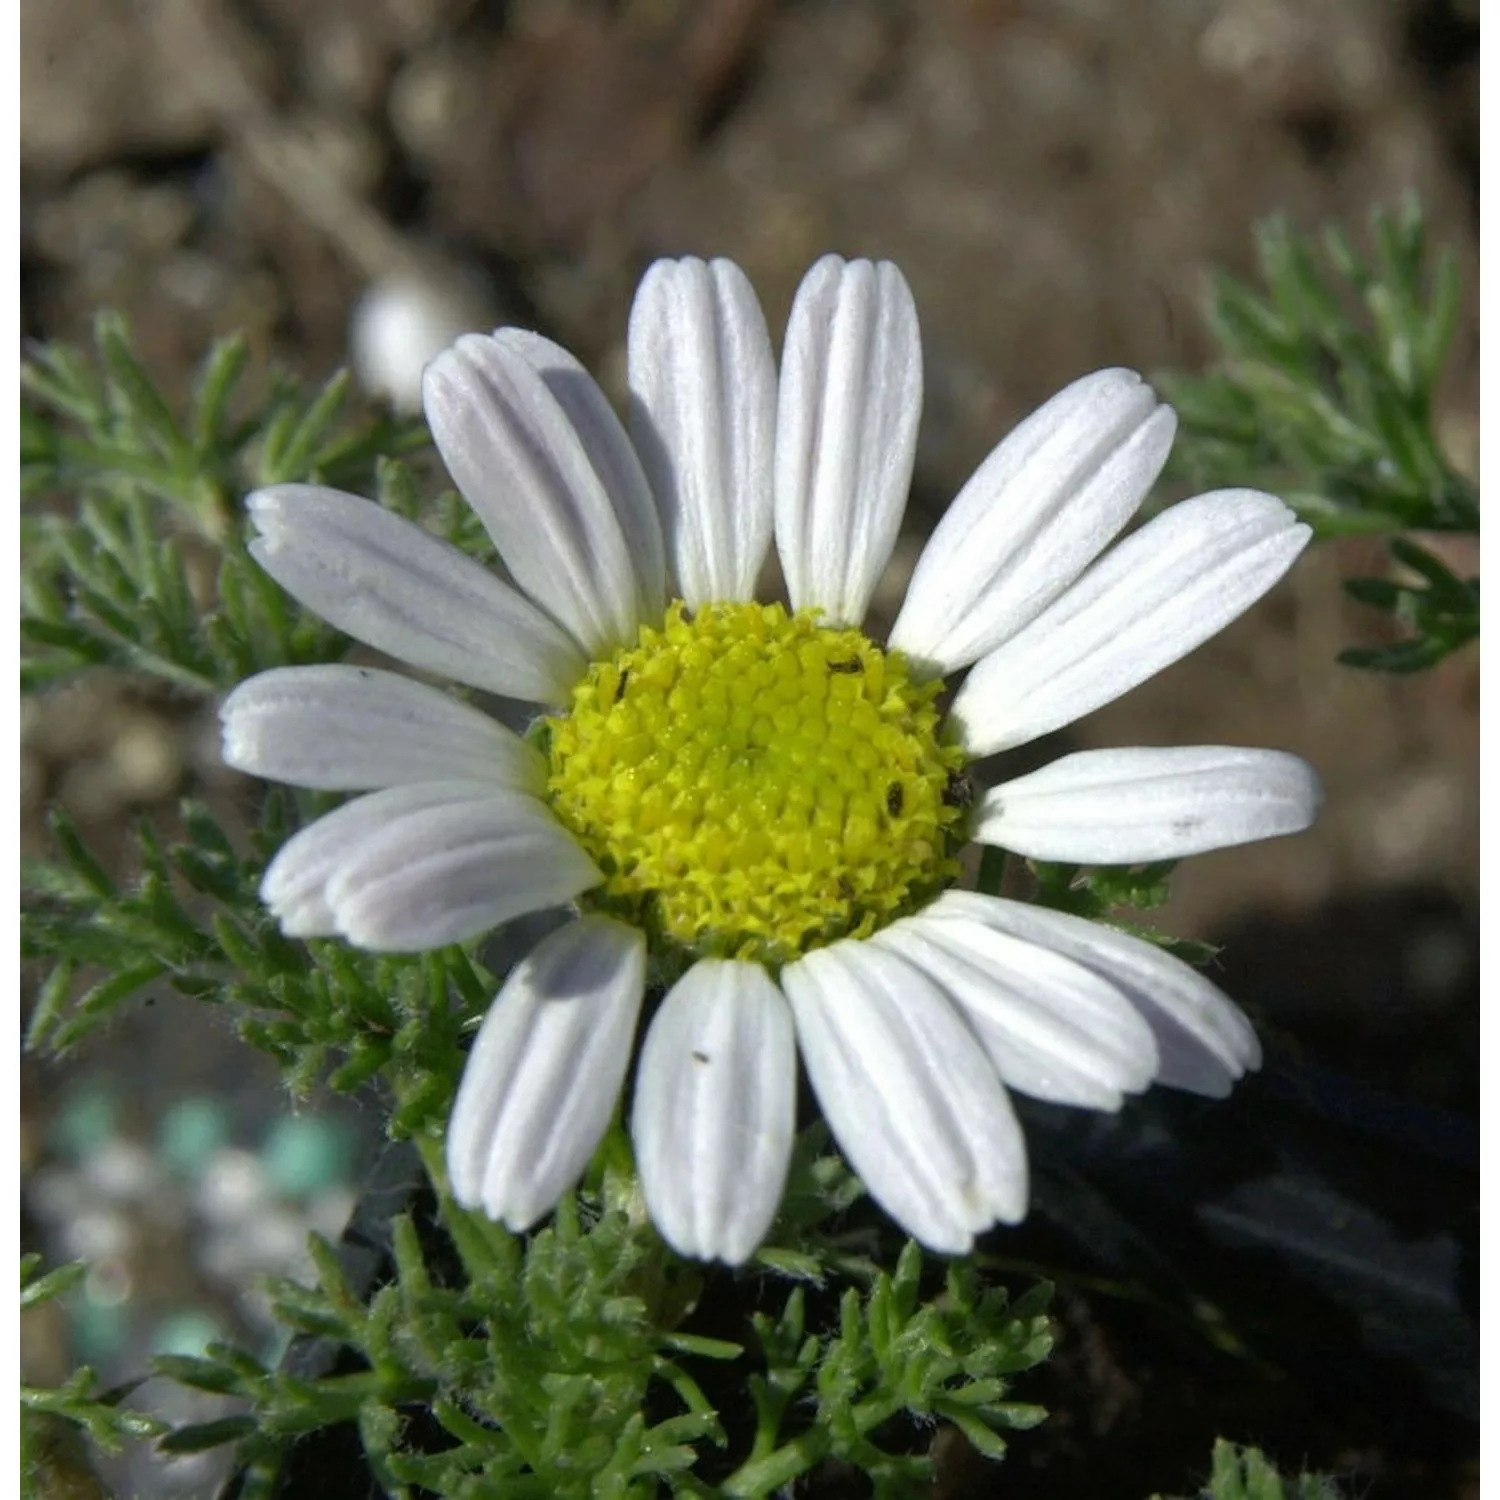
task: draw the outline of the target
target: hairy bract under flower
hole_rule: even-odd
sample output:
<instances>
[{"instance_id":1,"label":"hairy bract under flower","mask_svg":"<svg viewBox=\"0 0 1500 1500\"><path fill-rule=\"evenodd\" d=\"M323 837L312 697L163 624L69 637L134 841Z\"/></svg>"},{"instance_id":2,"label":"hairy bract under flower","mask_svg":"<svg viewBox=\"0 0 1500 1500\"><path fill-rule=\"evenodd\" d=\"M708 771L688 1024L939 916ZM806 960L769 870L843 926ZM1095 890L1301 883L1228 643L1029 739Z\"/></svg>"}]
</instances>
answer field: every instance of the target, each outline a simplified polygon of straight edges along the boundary
<instances>
[{"instance_id":1,"label":"hairy bract under flower","mask_svg":"<svg viewBox=\"0 0 1500 1500\"><path fill-rule=\"evenodd\" d=\"M973 763L1069 724L1196 648L1272 587L1310 534L1274 496L1228 489L1181 502L1118 541L1167 459L1176 419L1134 372L1106 369L1069 385L1004 439L954 500L922 553L888 642L863 633L868 604L897 539L913 462L923 380L915 307L895 266L824 257L798 291L778 368L749 282L729 261L660 261L645 275L630 319L628 427L573 357L533 332L466 335L427 368L424 405L441 457L498 548L506 578L371 502L317 486L277 485L249 498L253 555L286 590L351 636L417 669L538 706L524 737L454 695L389 671L337 665L267 671L240 686L223 705L226 761L274 781L364 794L295 834L267 868L261 893L286 932L403 953L475 938L518 914L571 903L576 913L511 972L480 1027L451 1116L446 1155L454 1196L519 1231L539 1221L584 1173L624 1089L643 1006L654 1003L638 1054L629 1119L646 1206L664 1238L683 1255L743 1262L771 1232L793 1147L798 1055L834 1136L876 1201L927 1247L954 1253L1027 1210L1026 1152L1008 1092L1106 1111L1155 1082L1220 1096L1260 1057L1249 1023L1207 979L1157 947L1098 923L960 888L957 853L968 839L1043 860L1115 865L1168 859L1306 828L1321 796L1311 768L1278 751L1185 746L1081 752L986 789L974 784ZM773 540L791 607L754 597Z\"/></svg>"}]
</instances>

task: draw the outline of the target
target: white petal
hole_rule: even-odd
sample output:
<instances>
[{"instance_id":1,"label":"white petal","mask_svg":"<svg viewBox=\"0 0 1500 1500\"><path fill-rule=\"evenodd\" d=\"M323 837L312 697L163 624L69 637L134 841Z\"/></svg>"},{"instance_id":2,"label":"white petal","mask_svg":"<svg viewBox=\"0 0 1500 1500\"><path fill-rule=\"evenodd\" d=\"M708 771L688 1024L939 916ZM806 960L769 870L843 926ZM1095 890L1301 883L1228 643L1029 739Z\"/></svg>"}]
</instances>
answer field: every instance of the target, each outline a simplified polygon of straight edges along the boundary
<instances>
[{"instance_id":1,"label":"white petal","mask_svg":"<svg viewBox=\"0 0 1500 1500\"><path fill-rule=\"evenodd\" d=\"M424 781L475 780L539 795L547 770L541 754L496 720L432 687L378 669L338 665L277 668L250 678L231 693L220 709L225 764L264 779L320 790L364 790Z\"/></svg>"},{"instance_id":2,"label":"white petal","mask_svg":"<svg viewBox=\"0 0 1500 1500\"><path fill-rule=\"evenodd\" d=\"M320 486L285 484L254 492L245 506L260 535L248 548L262 568L298 601L352 637L409 664L465 684L528 701L562 703L587 666L572 639L532 603L454 547L370 501Z\"/></svg>"},{"instance_id":3,"label":"white petal","mask_svg":"<svg viewBox=\"0 0 1500 1500\"><path fill-rule=\"evenodd\" d=\"M655 262L643 279L632 309L629 335L630 429L659 505L679 594L692 609L714 600L751 601L772 530L772 473L776 391L775 363L765 320L747 278L731 261L687 259Z\"/></svg>"},{"instance_id":4,"label":"white petal","mask_svg":"<svg viewBox=\"0 0 1500 1500\"><path fill-rule=\"evenodd\" d=\"M901 955L929 976L956 1003L980 1039L1006 1086L1050 1102L1108 1110L1119 1108L1123 1094L1140 1092L1152 1083L1158 1068L1158 1049L1150 1027L1117 988L1081 964L1052 951L970 921L918 917L896 922L870 940Z\"/></svg>"},{"instance_id":5,"label":"white petal","mask_svg":"<svg viewBox=\"0 0 1500 1500\"><path fill-rule=\"evenodd\" d=\"M650 621L662 616L666 602L666 557L657 509L637 452L615 410L583 365L562 347L536 333L516 328L496 329L494 338L526 359L542 378L575 430L591 464L613 504L634 566L640 610Z\"/></svg>"},{"instance_id":6,"label":"white petal","mask_svg":"<svg viewBox=\"0 0 1500 1500\"><path fill-rule=\"evenodd\" d=\"M359 797L303 828L283 845L267 867L260 886L260 895L286 935L296 937L331 936L339 930L325 891L332 876L358 855L360 846L383 833L396 817L493 796L494 788L483 783L442 781L400 786Z\"/></svg>"},{"instance_id":7,"label":"white petal","mask_svg":"<svg viewBox=\"0 0 1500 1500\"><path fill-rule=\"evenodd\" d=\"M517 1233L532 1227L581 1176L607 1127L621 1089L645 984L645 940L639 930L598 914L584 916L547 937L512 972L487 1013L466 1064L448 1128L446 1158L453 1195L464 1208L479 1209Z\"/></svg>"},{"instance_id":8,"label":"white petal","mask_svg":"<svg viewBox=\"0 0 1500 1500\"><path fill-rule=\"evenodd\" d=\"M631 1125L642 1187L650 1215L665 1240L683 1256L740 1264L758 1248L774 1218L783 1192L794 1135L797 1069L794 1024L785 998L759 964L706 959L695 964L667 995L649 1026L638 1069Z\"/></svg>"},{"instance_id":9,"label":"white petal","mask_svg":"<svg viewBox=\"0 0 1500 1500\"><path fill-rule=\"evenodd\" d=\"M383 831L358 846L355 857L343 861L324 891L340 934L359 947L381 952L417 952L472 938L513 917L567 902L602 879L591 860L541 803L512 793L496 792L481 800L416 811L390 820Z\"/></svg>"},{"instance_id":10,"label":"white petal","mask_svg":"<svg viewBox=\"0 0 1500 1500\"><path fill-rule=\"evenodd\" d=\"M825 623L858 625L895 544L910 485L922 397L922 360L917 316L910 290L898 269L888 262L846 261L831 255L820 260L805 277L794 302L784 350L777 419L775 525L777 544L793 608L821 607Z\"/></svg>"},{"instance_id":11,"label":"white petal","mask_svg":"<svg viewBox=\"0 0 1500 1500\"><path fill-rule=\"evenodd\" d=\"M1281 578L1311 537L1311 530L1275 497L1247 489L1213 492L1173 506L1119 544L1027 627L975 665L956 697L951 714L970 755L977 757L1022 744L1069 723L1119 696L1200 645L1248 608Z\"/></svg>"},{"instance_id":12,"label":"white petal","mask_svg":"<svg viewBox=\"0 0 1500 1500\"><path fill-rule=\"evenodd\" d=\"M624 431L592 379L566 351L535 334L505 328L492 336L466 335L429 366L424 377L424 407L436 443L452 477L481 518L516 582L571 634L591 659L633 641L642 619L659 619L664 607L664 558L659 525L646 481Z\"/></svg>"},{"instance_id":13,"label":"white petal","mask_svg":"<svg viewBox=\"0 0 1500 1500\"><path fill-rule=\"evenodd\" d=\"M783 970L780 982L793 1008L803 1060L831 1131L873 1197L905 1230L931 1249L957 1254L969 1251L975 1234L997 1221L1019 1222L1027 1207L1027 1171L1024 1141L1003 1086L977 1037L931 980L893 953L856 940L846 940L812 952Z\"/></svg>"},{"instance_id":14,"label":"white petal","mask_svg":"<svg viewBox=\"0 0 1500 1500\"><path fill-rule=\"evenodd\" d=\"M975 661L1011 637L1068 587L1132 517L1165 463L1176 428L1176 417L1134 371L1108 368L1071 383L1013 430L985 460L950 506L920 556L890 642L936 675L945 675Z\"/></svg>"},{"instance_id":15,"label":"white petal","mask_svg":"<svg viewBox=\"0 0 1500 1500\"><path fill-rule=\"evenodd\" d=\"M1128 864L1175 858L1300 831L1310 826L1322 799L1321 787L1314 769L1297 757L1277 751L1220 747L1172 747L1089 751L1066 756L1031 774L997 786L984 795L975 810L972 837L1032 858L1091 864Z\"/></svg>"},{"instance_id":16,"label":"white petal","mask_svg":"<svg viewBox=\"0 0 1500 1500\"><path fill-rule=\"evenodd\" d=\"M924 910L924 918L974 921L1078 960L1121 990L1155 1032L1160 1056L1159 1082L1216 1098L1227 1095L1235 1079L1260 1066L1261 1051L1253 1030L1240 1009L1197 971L1157 946L1099 923L1064 913L971 892L947 890Z\"/></svg>"}]
</instances>

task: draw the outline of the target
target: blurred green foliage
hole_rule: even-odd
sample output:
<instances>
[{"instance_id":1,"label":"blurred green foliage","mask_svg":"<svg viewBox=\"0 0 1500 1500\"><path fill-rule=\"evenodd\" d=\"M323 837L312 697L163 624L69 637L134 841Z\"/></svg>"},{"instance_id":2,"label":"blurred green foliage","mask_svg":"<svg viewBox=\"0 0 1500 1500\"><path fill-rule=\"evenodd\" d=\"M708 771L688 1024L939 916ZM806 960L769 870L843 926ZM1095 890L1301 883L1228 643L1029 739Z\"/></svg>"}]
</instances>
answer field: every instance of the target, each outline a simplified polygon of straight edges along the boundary
<instances>
[{"instance_id":1,"label":"blurred green foliage","mask_svg":"<svg viewBox=\"0 0 1500 1500\"><path fill-rule=\"evenodd\" d=\"M1320 536L1389 535L1393 562L1409 579L1352 579L1346 586L1352 597L1392 616L1408 634L1393 645L1346 650L1339 659L1358 668L1404 672L1430 667L1478 634L1478 578L1458 579L1441 559L1406 533L1479 533L1478 487L1447 460L1434 425L1434 406L1456 324L1461 286L1453 251L1430 255L1424 211L1414 197L1397 209L1374 214L1369 254L1360 254L1342 228L1329 227L1316 244L1279 215L1258 226L1256 237L1261 286L1256 289L1222 272L1211 279L1204 312L1222 358L1204 375L1162 374L1158 381L1178 412L1181 426L1168 473L1202 487L1255 484L1282 496Z\"/></svg>"}]
</instances>

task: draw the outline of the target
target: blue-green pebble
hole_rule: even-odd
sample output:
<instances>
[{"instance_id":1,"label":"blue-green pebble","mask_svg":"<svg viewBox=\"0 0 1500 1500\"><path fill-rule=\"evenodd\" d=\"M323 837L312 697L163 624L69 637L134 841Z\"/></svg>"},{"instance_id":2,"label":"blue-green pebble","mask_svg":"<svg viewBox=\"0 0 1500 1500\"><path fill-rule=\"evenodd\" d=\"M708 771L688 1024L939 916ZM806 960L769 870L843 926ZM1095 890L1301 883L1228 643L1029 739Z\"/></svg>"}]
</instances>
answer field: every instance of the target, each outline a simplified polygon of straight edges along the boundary
<instances>
[{"instance_id":1,"label":"blue-green pebble","mask_svg":"<svg viewBox=\"0 0 1500 1500\"><path fill-rule=\"evenodd\" d=\"M260 1155L268 1179L279 1194L286 1197L303 1197L344 1181L349 1170L350 1152L347 1132L336 1122L311 1115L280 1118L268 1130Z\"/></svg>"},{"instance_id":2,"label":"blue-green pebble","mask_svg":"<svg viewBox=\"0 0 1500 1500\"><path fill-rule=\"evenodd\" d=\"M70 1305L69 1330L75 1356L84 1363L97 1364L113 1357L124 1347L129 1333L130 1308L127 1302L94 1298L84 1295Z\"/></svg>"},{"instance_id":3,"label":"blue-green pebble","mask_svg":"<svg viewBox=\"0 0 1500 1500\"><path fill-rule=\"evenodd\" d=\"M189 1098L173 1106L163 1117L158 1128L158 1143L161 1159L169 1169L191 1180L197 1179L213 1156L226 1142L230 1133L229 1113L215 1100L204 1098Z\"/></svg>"},{"instance_id":4,"label":"blue-green pebble","mask_svg":"<svg viewBox=\"0 0 1500 1500\"><path fill-rule=\"evenodd\" d=\"M222 1338L222 1331L216 1319L203 1309L187 1308L165 1315L157 1324L152 1336L152 1352L161 1355L201 1356L209 1343Z\"/></svg>"},{"instance_id":5,"label":"blue-green pebble","mask_svg":"<svg viewBox=\"0 0 1500 1500\"><path fill-rule=\"evenodd\" d=\"M108 1089L96 1085L80 1087L70 1095L52 1122L50 1133L55 1148L62 1154L74 1160L83 1160L112 1139L117 1132L117 1117L114 1099Z\"/></svg>"}]
</instances>

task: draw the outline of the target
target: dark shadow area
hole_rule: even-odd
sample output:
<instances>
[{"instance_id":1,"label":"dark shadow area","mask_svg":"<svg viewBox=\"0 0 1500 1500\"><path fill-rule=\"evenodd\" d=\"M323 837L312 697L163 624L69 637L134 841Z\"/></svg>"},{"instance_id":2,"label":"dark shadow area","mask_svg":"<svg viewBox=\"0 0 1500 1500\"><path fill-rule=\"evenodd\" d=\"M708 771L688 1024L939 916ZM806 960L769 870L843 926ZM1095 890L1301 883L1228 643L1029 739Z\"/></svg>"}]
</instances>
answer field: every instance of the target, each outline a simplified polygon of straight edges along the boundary
<instances>
[{"instance_id":1,"label":"dark shadow area","mask_svg":"<svg viewBox=\"0 0 1500 1500\"><path fill-rule=\"evenodd\" d=\"M995 1230L979 1247L995 1278L1021 1293L1039 1276L1056 1283L1057 1356L1013 1385L1011 1398L1048 1406L1048 1422L1014 1438L1003 1471L951 1453L939 1472L943 1500L1037 1500L1066 1493L1115 1500L1194 1491L1217 1436L1258 1444L1294 1463L1344 1474L1362 1500L1453 1494L1478 1445L1477 1128L1473 1118L1473 1034L1478 934L1461 908L1438 893L1408 892L1340 902L1300 923L1252 922L1226 937L1217 981L1256 1013L1267 1049L1265 1067L1222 1102L1157 1089L1111 1116L1017 1100L1031 1150L1033 1211L1020 1228ZM401 1146L381 1159L340 1248L355 1293L366 1296L392 1275L388 1229L396 1213L414 1211L434 1276L460 1275L413 1152ZM702 1295L682 1331L753 1346L752 1314L779 1311L790 1285L719 1267L705 1269ZM358 1500L371 1493L350 1427L317 1434L293 1448L279 1494ZM681 1360L725 1414L736 1412L743 1362ZM307 1376L335 1371L346 1354L321 1340L296 1340L283 1368ZM835 1331L842 1284L807 1289L808 1330ZM1412 937L1451 928L1459 940L1445 967L1411 962ZM753 1434L743 1425L697 1471L707 1483L730 1473ZM804 1500L851 1495L850 1476L828 1466L799 1483ZM923 1452L933 1430L905 1420L878 1435L891 1451ZM889 1224L866 1199L840 1227L889 1237ZM1451 1089L1434 1098L1426 1051L1449 1054ZM430 1421L435 1448L451 1441ZM943 1261L928 1259L935 1290Z\"/></svg>"},{"instance_id":2,"label":"dark shadow area","mask_svg":"<svg viewBox=\"0 0 1500 1500\"><path fill-rule=\"evenodd\" d=\"M1479 7L1456 0L1415 0L1406 13L1403 39L1407 53L1426 84L1439 117L1449 158L1468 188L1474 223L1477 228L1479 203Z\"/></svg>"},{"instance_id":3,"label":"dark shadow area","mask_svg":"<svg viewBox=\"0 0 1500 1500\"><path fill-rule=\"evenodd\" d=\"M1453 1494L1463 1465L1477 1452L1478 1386L1477 928L1471 915L1444 894L1419 890L1339 901L1297 923L1255 920L1226 935L1215 980L1253 1014L1267 1051L1264 1069L1220 1103L1157 1090L1110 1117L1022 1102L1034 1173L1033 1214L1020 1232L991 1235L987 1249L1057 1279L1060 1352L1026 1392L1054 1414L1031 1440L1013 1445L1004 1493L1024 1497L1076 1492L1107 1497L1190 1492L1204 1471L1180 1467L1220 1435L1347 1476L1361 1497Z\"/></svg>"}]
</instances>

